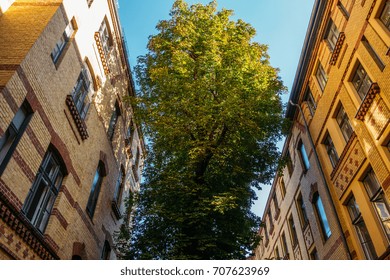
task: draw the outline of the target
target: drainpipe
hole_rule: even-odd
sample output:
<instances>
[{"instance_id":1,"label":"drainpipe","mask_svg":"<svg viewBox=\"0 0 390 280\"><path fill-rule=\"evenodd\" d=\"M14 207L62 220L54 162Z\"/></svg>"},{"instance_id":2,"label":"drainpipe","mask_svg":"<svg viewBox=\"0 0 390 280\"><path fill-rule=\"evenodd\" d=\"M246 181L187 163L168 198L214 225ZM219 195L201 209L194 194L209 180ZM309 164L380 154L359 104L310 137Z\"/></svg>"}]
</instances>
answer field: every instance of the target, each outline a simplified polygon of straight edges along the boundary
<instances>
[{"instance_id":1,"label":"drainpipe","mask_svg":"<svg viewBox=\"0 0 390 280\"><path fill-rule=\"evenodd\" d=\"M314 154L315 161L317 165L321 175L322 182L325 187L326 193L327 196L330 201L332 213L336 218L337 223L336 223L339 230L341 234L342 242L345 249L346 250L348 259L352 260L348 247L347 243L341 224L332 198L325 178L324 172L320 163L318 155L314 145L313 139L312 139L306 119L300 106L299 105L294 103L290 100L289 99L289 103L293 106L297 107L302 116L304 123L305 128L308 134L308 138L312 149Z\"/></svg>"}]
</instances>

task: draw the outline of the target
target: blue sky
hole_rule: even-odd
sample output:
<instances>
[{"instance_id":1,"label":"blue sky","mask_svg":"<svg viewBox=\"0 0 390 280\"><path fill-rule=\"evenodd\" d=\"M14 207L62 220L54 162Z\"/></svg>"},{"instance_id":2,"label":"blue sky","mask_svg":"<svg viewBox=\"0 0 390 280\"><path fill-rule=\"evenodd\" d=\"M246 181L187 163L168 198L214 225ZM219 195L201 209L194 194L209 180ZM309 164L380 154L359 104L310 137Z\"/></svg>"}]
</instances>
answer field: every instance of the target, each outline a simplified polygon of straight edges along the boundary
<instances>
[{"instance_id":1,"label":"blue sky","mask_svg":"<svg viewBox=\"0 0 390 280\"><path fill-rule=\"evenodd\" d=\"M218 5L219 9L224 8L234 10L233 20L241 19L250 24L257 30L257 34L253 41L268 45L271 64L275 67L280 69L280 75L284 83L290 91L292 86L309 20L314 2L313 0L219 0ZM149 35L156 34L155 27L159 20L168 19L170 10L175 0L119 0L119 12L122 25L126 36L131 67L134 67L138 56L146 54L146 47ZM253 207L253 211L258 215L262 216L270 186L264 186L262 191L258 193L259 199ZM207 4L211 0L186 0L190 4L198 3ZM288 99L288 94L283 97L285 103Z\"/></svg>"}]
</instances>

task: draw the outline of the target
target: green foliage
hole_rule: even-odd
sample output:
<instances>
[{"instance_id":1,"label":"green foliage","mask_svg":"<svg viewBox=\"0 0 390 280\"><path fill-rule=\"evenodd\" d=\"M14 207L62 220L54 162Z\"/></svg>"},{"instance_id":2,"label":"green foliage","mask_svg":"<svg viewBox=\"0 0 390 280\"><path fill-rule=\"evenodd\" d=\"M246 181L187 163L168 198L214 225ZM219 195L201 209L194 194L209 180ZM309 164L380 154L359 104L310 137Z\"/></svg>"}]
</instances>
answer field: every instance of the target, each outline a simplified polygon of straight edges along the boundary
<instances>
[{"instance_id":1,"label":"green foliage","mask_svg":"<svg viewBox=\"0 0 390 280\"><path fill-rule=\"evenodd\" d=\"M272 178L276 168L279 155L276 144L280 138L283 125L282 108L280 96L284 89L277 70L270 65L266 46L252 41L255 34L254 28L241 20L231 21L232 10L217 11L216 0L207 5L196 4L189 7L183 0L177 0L172 7L170 19L161 21L157 24L158 34L150 37L148 46L149 52L138 59L136 70L140 91L136 98L131 99L149 142L149 147L134 228L126 256L135 259L244 259L258 242L257 230L261 221L249 210L256 197L253 188L259 188L259 183L268 183Z\"/></svg>"}]
</instances>

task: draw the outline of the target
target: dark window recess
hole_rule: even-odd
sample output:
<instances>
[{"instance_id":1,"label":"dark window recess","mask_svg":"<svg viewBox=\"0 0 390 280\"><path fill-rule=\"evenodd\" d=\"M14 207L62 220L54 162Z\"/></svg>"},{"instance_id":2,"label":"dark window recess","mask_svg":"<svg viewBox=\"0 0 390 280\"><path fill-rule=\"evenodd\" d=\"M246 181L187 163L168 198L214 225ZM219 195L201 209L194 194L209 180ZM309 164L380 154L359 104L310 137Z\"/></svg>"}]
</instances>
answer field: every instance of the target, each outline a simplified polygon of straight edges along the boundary
<instances>
[{"instance_id":1,"label":"dark window recess","mask_svg":"<svg viewBox=\"0 0 390 280\"><path fill-rule=\"evenodd\" d=\"M336 150L332 140L329 134L328 132L323 142L324 146L325 145L328 156L330 161L333 168L335 168L339 160L339 157Z\"/></svg>"},{"instance_id":2,"label":"dark window recess","mask_svg":"<svg viewBox=\"0 0 390 280\"><path fill-rule=\"evenodd\" d=\"M378 54L372 46L368 41L366 37L364 35L362 38L362 42L365 47L376 64L381 71L383 71L385 67L385 66L384 62L383 62Z\"/></svg>"},{"instance_id":3,"label":"dark window recess","mask_svg":"<svg viewBox=\"0 0 390 280\"><path fill-rule=\"evenodd\" d=\"M311 252L310 255L310 259L313 260L319 260L319 256L317 251L315 247Z\"/></svg>"},{"instance_id":4,"label":"dark window recess","mask_svg":"<svg viewBox=\"0 0 390 280\"><path fill-rule=\"evenodd\" d=\"M353 133L353 130L348 117L342 106L340 106L336 116L336 120L342 133L344 138L347 143L351 137Z\"/></svg>"},{"instance_id":5,"label":"dark window recess","mask_svg":"<svg viewBox=\"0 0 390 280\"><path fill-rule=\"evenodd\" d=\"M316 103L313 96L311 91L308 89L305 95L304 100L308 106L309 110L310 110L311 116L314 116L316 109L317 104Z\"/></svg>"},{"instance_id":6,"label":"dark window recess","mask_svg":"<svg viewBox=\"0 0 390 280\"><path fill-rule=\"evenodd\" d=\"M27 101L25 101L16 113L10 124L4 134L0 136L0 176L4 171L23 134L26 129L31 118L33 114L31 109Z\"/></svg>"},{"instance_id":7,"label":"dark window recess","mask_svg":"<svg viewBox=\"0 0 390 280\"><path fill-rule=\"evenodd\" d=\"M92 219L94 215L99 195L103 179L104 175L105 177L104 170L104 164L100 161L94 176L87 205L86 209L88 214L91 218Z\"/></svg>"},{"instance_id":8,"label":"dark window recess","mask_svg":"<svg viewBox=\"0 0 390 280\"><path fill-rule=\"evenodd\" d=\"M347 208L351 219L361 244L362 248L367 259L376 259L377 257L371 238L368 231L364 220L360 212L359 206L356 202L355 198L352 196L349 200L347 204Z\"/></svg>"},{"instance_id":9,"label":"dark window recess","mask_svg":"<svg viewBox=\"0 0 390 280\"><path fill-rule=\"evenodd\" d=\"M291 156L288 150L287 150L286 154L287 168L290 176L290 178L293 172L294 167L293 165Z\"/></svg>"},{"instance_id":10,"label":"dark window recess","mask_svg":"<svg viewBox=\"0 0 390 280\"><path fill-rule=\"evenodd\" d=\"M23 207L23 211L28 220L30 220L31 224L37 228L42 234L46 227L55 201L62 183L64 175L60 163L59 157L49 148L40 166L37 174L31 188L30 189Z\"/></svg>"},{"instance_id":11,"label":"dark window recess","mask_svg":"<svg viewBox=\"0 0 390 280\"><path fill-rule=\"evenodd\" d=\"M331 235L331 231L330 227L322 201L318 193L317 192L314 196L313 201L314 207L316 211L316 213L320 226L321 231L324 238L326 241Z\"/></svg>"},{"instance_id":12,"label":"dark window recess","mask_svg":"<svg viewBox=\"0 0 390 280\"><path fill-rule=\"evenodd\" d=\"M324 91L327 81L327 79L328 79L324 69L323 68L321 64L322 63L319 63L317 68L316 73L315 75L321 90L322 91Z\"/></svg>"},{"instance_id":13,"label":"dark window recess","mask_svg":"<svg viewBox=\"0 0 390 280\"><path fill-rule=\"evenodd\" d=\"M390 1L388 0L384 6L384 7L381 13L380 18L381 21L388 30L390 30Z\"/></svg>"},{"instance_id":14,"label":"dark window recess","mask_svg":"<svg viewBox=\"0 0 390 280\"><path fill-rule=\"evenodd\" d=\"M284 231L281 236L282 242L281 241L282 245L283 257L284 260L288 260L289 259L289 255L287 243L286 237Z\"/></svg>"},{"instance_id":15,"label":"dark window recess","mask_svg":"<svg viewBox=\"0 0 390 280\"><path fill-rule=\"evenodd\" d=\"M352 79L352 83L358 94L362 101L364 99L370 88L372 84L372 82L370 78L365 70L361 64L359 62L359 64L355 71Z\"/></svg>"}]
</instances>

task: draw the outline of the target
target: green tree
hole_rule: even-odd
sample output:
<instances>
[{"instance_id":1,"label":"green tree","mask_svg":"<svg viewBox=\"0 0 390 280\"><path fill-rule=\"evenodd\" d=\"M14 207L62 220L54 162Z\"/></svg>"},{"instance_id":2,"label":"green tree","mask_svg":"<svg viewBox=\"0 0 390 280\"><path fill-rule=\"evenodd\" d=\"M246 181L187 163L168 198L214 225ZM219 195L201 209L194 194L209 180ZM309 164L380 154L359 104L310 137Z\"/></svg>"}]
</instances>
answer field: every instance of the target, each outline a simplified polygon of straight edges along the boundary
<instances>
[{"instance_id":1,"label":"green tree","mask_svg":"<svg viewBox=\"0 0 390 280\"><path fill-rule=\"evenodd\" d=\"M149 144L149 149L130 245L122 256L133 259L243 259L258 243L257 231L261 220L249 210L257 197L253 189L270 181L276 168L279 155L276 144L280 139L283 122L282 107L280 96L284 89L277 70L270 65L266 46L252 41L256 30L242 20L231 21L232 11L223 9L218 12L216 0L206 5L197 4L190 6L182 0L178 0L174 3L169 20L161 20L157 26L158 34L150 37L147 54L138 58L136 73L141 90L133 101Z\"/></svg>"}]
</instances>

